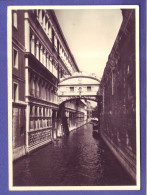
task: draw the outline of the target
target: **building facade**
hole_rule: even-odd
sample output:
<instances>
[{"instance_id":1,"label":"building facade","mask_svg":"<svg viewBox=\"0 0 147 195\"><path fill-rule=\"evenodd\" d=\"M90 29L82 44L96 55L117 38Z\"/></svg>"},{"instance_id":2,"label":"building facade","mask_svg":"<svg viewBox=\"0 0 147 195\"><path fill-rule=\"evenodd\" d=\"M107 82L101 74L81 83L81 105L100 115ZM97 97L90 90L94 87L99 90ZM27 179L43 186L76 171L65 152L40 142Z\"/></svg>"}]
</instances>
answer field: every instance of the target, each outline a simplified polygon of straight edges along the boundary
<instances>
[{"instance_id":1,"label":"building facade","mask_svg":"<svg viewBox=\"0 0 147 195\"><path fill-rule=\"evenodd\" d=\"M49 142L54 138L56 138L58 133L57 129L58 127L58 112L59 108L57 91L60 78L63 78L68 75L71 75L79 70L68 46L53 10L14 10L12 13L12 27L13 47L13 74L12 72L13 81L13 153L14 151L13 160Z\"/></svg>"},{"instance_id":2,"label":"building facade","mask_svg":"<svg viewBox=\"0 0 147 195\"><path fill-rule=\"evenodd\" d=\"M12 67L12 119L13 123L12 124L13 132L12 136L13 144L13 155L14 159L18 158L20 156L24 155L26 150L25 149L25 144L26 124L26 118L25 111L26 113L25 93L25 60L24 56L25 52L24 33L23 28L24 30L24 23L20 22L23 20L23 13L20 11L13 11L12 16Z\"/></svg>"},{"instance_id":3,"label":"building facade","mask_svg":"<svg viewBox=\"0 0 147 195\"><path fill-rule=\"evenodd\" d=\"M100 122L101 132L102 136L111 149L122 164L133 178L136 179L136 78L135 80L136 75L135 38L135 10L128 10L122 9L123 20L118 34L110 54L104 72L100 85L98 93L102 95L103 99L101 118Z\"/></svg>"}]
</instances>

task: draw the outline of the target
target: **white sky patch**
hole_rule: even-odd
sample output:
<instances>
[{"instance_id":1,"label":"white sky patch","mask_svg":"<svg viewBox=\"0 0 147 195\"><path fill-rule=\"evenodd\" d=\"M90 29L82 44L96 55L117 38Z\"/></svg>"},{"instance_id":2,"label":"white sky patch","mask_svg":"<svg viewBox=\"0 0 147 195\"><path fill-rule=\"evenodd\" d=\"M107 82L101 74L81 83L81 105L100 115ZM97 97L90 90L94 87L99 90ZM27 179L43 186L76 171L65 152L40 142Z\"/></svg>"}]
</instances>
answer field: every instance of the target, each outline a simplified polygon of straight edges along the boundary
<instances>
[{"instance_id":1,"label":"white sky patch","mask_svg":"<svg viewBox=\"0 0 147 195\"><path fill-rule=\"evenodd\" d=\"M110 54L111 50L117 35L122 21L122 15L120 9L101 9L87 10L89 9L83 10L54 10L64 35L80 70L89 73L95 73L99 79L101 78L108 59L108 55Z\"/></svg>"}]
</instances>

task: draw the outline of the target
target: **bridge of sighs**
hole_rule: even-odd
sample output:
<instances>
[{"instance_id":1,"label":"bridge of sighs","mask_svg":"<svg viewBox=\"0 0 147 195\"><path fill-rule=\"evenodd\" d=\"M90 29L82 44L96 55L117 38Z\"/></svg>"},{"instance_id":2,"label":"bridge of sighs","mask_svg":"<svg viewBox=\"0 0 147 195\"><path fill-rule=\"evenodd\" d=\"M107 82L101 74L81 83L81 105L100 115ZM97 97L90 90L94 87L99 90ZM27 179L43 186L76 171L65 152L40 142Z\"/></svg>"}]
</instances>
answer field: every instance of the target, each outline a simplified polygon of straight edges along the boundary
<instances>
[{"instance_id":1,"label":"bridge of sighs","mask_svg":"<svg viewBox=\"0 0 147 195\"><path fill-rule=\"evenodd\" d=\"M59 110L58 114L60 119L61 119L61 127L65 130L63 131L67 133L75 128L77 128L89 121L89 120L91 116L90 111L92 111L90 108L90 101L92 101L96 102L98 112L97 113L97 117L99 117L100 112L102 103L102 99L101 95L98 95L98 91L100 83L100 80L93 76L91 76L78 72L71 76L66 78L63 78L58 85L58 90L59 106ZM59 127L58 128L58 132L60 132Z\"/></svg>"}]
</instances>

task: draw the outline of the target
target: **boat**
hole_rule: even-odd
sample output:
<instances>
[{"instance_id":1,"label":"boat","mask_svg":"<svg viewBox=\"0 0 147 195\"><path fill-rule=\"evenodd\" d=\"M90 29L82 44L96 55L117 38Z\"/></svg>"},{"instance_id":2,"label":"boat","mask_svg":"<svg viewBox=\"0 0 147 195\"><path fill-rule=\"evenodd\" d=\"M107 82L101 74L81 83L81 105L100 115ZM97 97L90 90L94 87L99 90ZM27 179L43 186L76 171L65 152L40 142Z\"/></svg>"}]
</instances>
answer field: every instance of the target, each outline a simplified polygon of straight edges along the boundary
<instances>
[{"instance_id":1,"label":"boat","mask_svg":"<svg viewBox=\"0 0 147 195\"><path fill-rule=\"evenodd\" d=\"M92 130L93 137L97 138L98 137L100 136L99 125L99 123L98 118L93 118L91 119L91 123L93 126L93 132Z\"/></svg>"}]
</instances>

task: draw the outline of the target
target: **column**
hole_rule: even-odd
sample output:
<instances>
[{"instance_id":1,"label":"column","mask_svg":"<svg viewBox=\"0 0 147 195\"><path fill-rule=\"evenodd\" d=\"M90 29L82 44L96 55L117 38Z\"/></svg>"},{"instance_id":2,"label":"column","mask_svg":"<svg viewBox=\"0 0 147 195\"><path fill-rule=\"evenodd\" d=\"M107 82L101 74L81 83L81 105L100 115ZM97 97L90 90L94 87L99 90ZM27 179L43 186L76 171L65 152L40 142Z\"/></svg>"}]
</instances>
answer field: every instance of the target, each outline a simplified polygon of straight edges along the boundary
<instances>
[{"instance_id":1,"label":"column","mask_svg":"<svg viewBox=\"0 0 147 195\"><path fill-rule=\"evenodd\" d=\"M42 26L42 10L39 10L39 21Z\"/></svg>"},{"instance_id":2,"label":"column","mask_svg":"<svg viewBox=\"0 0 147 195\"><path fill-rule=\"evenodd\" d=\"M38 82L39 86L39 98L42 99L42 81L43 80L39 79L39 84Z\"/></svg>"},{"instance_id":3,"label":"column","mask_svg":"<svg viewBox=\"0 0 147 195\"><path fill-rule=\"evenodd\" d=\"M45 97L45 84L43 82L42 89L42 98L44 101Z\"/></svg>"},{"instance_id":4,"label":"column","mask_svg":"<svg viewBox=\"0 0 147 195\"><path fill-rule=\"evenodd\" d=\"M52 59L50 55L50 71L52 74L53 70L52 71L53 68Z\"/></svg>"},{"instance_id":5,"label":"column","mask_svg":"<svg viewBox=\"0 0 147 195\"><path fill-rule=\"evenodd\" d=\"M31 37L31 52L34 56L35 54L35 36L33 34Z\"/></svg>"},{"instance_id":6,"label":"column","mask_svg":"<svg viewBox=\"0 0 147 195\"><path fill-rule=\"evenodd\" d=\"M39 81L39 98L42 99L42 82L40 78Z\"/></svg>"},{"instance_id":7,"label":"column","mask_svg":"<svg viewBox=\"0 0 147 195\"><path fill-rule=\"evenodd\" d=\"M39 41L37 39L36 46L36 57L39 61Z\"/></svg>"},{"instance_id":8,"label":"column","mask_svg":"<svg viewBox=\"0 0 147 195\"><path fill-rule=\"evenodd\" d=\"M31 104L27 103L26 112L26 151L28 154L29 144L29 130L30 116L30 105Z\"/></svg>"},{"instance_id":9,"label":"column","mask_svg":"<svg viewBox=\"0 0 147 195\"><path fill-rule=\"evenodd\" d=\"M39 20L39 10L36 10L37 20Z\"/></svg>"},{"instance_id":10,"label":"column","mask_svg":"<svg viewBox=\"0 0 147 195\"><path fill-rule=\"evenodd\" d=\"M49 71L49 54L47 52L46 56L47 60L46 58L46 66Z\"/></svg>"},{"instance_id":11,"label":"column","mask_svg":"<svg viewBox=\"0 0 147 195\"><path fill-rule=\"evenodd\" d=\"M48 86L48 101L50 101L50 86Z\"/></svg>"},{"instance_id":12,"label":"column","mask_svg":"<svg viewBox=\"0 0 147 195\"><path fill-rule=\"evenodd\" d=\"M48 30L48 22L46 18L46 31L47 37L49 35Z\"/></svg>"},{"instance_id":13,"label":"column","mask_svg":"<svg viewBox=\"0 0 147 195\"><path fill-rule=\"evenodd\" d=\"M55 75L57 79L58 77L58 64L56 64L55 71Z\"/></svg>"},{"instance_id":14,"label":"column","mask_svg":"<svg viewBox=\"0 0 147 195\"><path fill-rule=\"evenodd\" d=\"M54 87L52 91L53 97L52 95L53 99L53 104L55 101L55 91Z\"/></svg>"},{"instance_id":15,"label":"column","mask_svg":"<svg viewBox=\"0 0 147 195\"><path fill-rule=\"evenodd\" d=\"M43 28L46 32L46 23L45 25L46 19L46 18L44 13L43 22Z\"/></svg>"},{"instance_id":16,"label":"column","mask_svg":"<svg viewBox=\"0 0 147 195\"><path fill-rule=\"evenodd\" d=\"M25 71L25 94L26 96L30 95L29 90L29 76L28 63L28 58L25 58L25 68L26 66Z\"/></svg>"},{"instance_id":17,"label":"column","mask_svg":"<svg viewBox=\"0 0 147 195\"><path fill-rule=\"evenodd\" d=\"M49 29L49 38L52 43L52 29L50 24Z\"/></svg>"},{"instance_id":18,"label":"column","mask_svg":"<svg viewBox=\"0 0 147 195\"><path fill-rule=\"evenodd\" d=\"M38 82L39 82L37 77L36 82L36 97L39 98L39 86Z\"/></svg>"},{"instance_id":19,"label":"column","mask_svg":"<svg viewBox=\"0 0 147 195\"><path fill-rule=\"evenodd\" d=\"M50 102L53 102L52 91L52 85L50 88Z\"/></svg>"},{"instance_id":20,"label":"column","mask_svg":"<svg viewBox=\"0 0 147 195\"><path fill-rule=\"evenodd\" d=\"M46 68L47 66L46 61L47 63L46 54L46 50L44 48L44 63L43 63Z\"/></svg>"},{"instance_id":21,"label":"column","mask_svg":"<svg viewBox=\"0 0 147 195\"><path fill-rule=\"evenodd\" d=\"M57 38L54 34L54 47L56 50L57 52Z\"/></svg>"},{"instance_id":22,"label":"column","mask_svg":"<svg viewBox=\"0 0 147 195\"><path fill-rule=\"evenodd\" d=\"M43 58L42 60L43 54L43 47L41 45L40 52L40 61L42 64L43 60L42 62Z\"/></svg>"},{"instance_id":23,"label":"column","mask_svg":"<svg viewBox=\"0 0 147 195\"><path fill-rule=\"evenodd\" d=\"M44 66L44 48L42 51L42 63Z\"/></svg>"},{"instance_id":24,"label":"column","mask_svg":"<svg viewBox=\"0 0 147 195\"><path fill-rule=\"evenodd\" d=\"M49 54L48 68L49 71L51 71L51 60L50 62L51 59Z\"/></svg>"},{"instance_id":25,"label":"column","mask_svg":"<svg viewBox=\"0 0 147 195\"><path fill-rule=\"evenodd\" d=\"M44 83L44 99L46 100L47 95L46 92L46 87L47 83L45 81Z\"/></svg>"},{"instance_id":26,"label":"column","mask_svg":"<svg viewBox=\"0 0 147 195\"><path fill-rule=\"evenodd\" d=\"M48 102L49 97L48 92L48 85L47 83L46 90L46 99Z\"/></svg>"},{"instance_id":27,"label":"column","mask_svg":"<svg viewBox=\"0 0 147 195\"><path fill-rule=\"evenodd\" d=\"M25 46L26 52L30 52L30 28L28 19L29 19L28 11L25 11L24 16L25 21L24 19L24 25L25 39Z\"/></svg>"}]
</instances>

